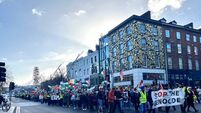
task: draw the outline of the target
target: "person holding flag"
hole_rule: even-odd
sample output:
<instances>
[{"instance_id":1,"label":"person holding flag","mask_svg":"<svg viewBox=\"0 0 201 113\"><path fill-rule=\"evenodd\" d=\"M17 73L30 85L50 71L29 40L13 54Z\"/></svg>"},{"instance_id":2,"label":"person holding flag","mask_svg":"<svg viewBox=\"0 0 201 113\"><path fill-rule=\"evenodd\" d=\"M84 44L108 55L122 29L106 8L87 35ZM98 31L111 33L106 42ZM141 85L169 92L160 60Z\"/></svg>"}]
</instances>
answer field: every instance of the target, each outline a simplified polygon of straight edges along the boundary
<instances>
[{"instance_id":1,"label":"person holding flag","mask_svg":"<svg viewBox=\"0 0 201 113\"><path fill-rule=\"evenodd\" d=\"M154 86L150 86L148 90L148 94L147 99L149 105L149 109L148 113L155 113L155 108L153 108L153 99L152 101L151 93L155 90L154 87L156 86L152 85Z\"/></svg>"},{"instance_id":2,"label":"person holding flag","mask_svg":"<svg viewBox=\"0 0 201 113\"><path fill-rule=\"evenodd\" d=\"M142 79L139 84L138 86L137 84L137 90L140 94L140 100L139 98L140 102L140 111L141 113L145 113L146 111L147 97L147 91L146 93L145 88L143 84L143 83ZM139 87L140 85L140 89Z\"/></svg>"},{"instance_id":3,"label":"person holding flag","mask_svg":"<svg viewBox=\"0 0 201 113\"><path fill-rule=\"evenodd\" d=\"M118 108L120 113L124 113L123 112L121 104L122 99L123 101L122 93L120 89L121 88L116 88L116 91L114 93L115 98L114 105L114 110L113 111L115 112L117 106Z\"/></svg>"}]
</instances>

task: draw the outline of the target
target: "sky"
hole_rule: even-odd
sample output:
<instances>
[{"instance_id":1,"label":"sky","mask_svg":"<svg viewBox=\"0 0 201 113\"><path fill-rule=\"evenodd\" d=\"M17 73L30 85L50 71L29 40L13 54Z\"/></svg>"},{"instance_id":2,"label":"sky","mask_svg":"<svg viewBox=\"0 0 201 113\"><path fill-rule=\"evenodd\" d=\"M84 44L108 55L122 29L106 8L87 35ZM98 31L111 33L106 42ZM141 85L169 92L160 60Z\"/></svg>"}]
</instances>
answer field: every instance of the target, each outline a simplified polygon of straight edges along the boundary
<instances>
[{"instance_id":1,"label":"sky","mask_svg":"<svg viewBox=\"0 0 201 113\"><path fill-rule=\"evenodd\" d=\"M0 61L5 61L6 63L7 70L10 76L13 76L13 81L19 85L24 85L31 82L33 74L33 69L35 66L39 67L40 74L46 77L50 76L61 63L63 69L68 62L75 60L76 56L83 51L85 56L88 49L92 49L94 50L99 38L124 20L133 15L140 15L149 10L151 11L153 19L160 19L164 17L169 21L176 20L178 24L183 25L193 22L195 28L201 28L201 22L200 20L201 16L199 12L201 1L199 0L0 0Z\"/></svg>"}]
</instances>

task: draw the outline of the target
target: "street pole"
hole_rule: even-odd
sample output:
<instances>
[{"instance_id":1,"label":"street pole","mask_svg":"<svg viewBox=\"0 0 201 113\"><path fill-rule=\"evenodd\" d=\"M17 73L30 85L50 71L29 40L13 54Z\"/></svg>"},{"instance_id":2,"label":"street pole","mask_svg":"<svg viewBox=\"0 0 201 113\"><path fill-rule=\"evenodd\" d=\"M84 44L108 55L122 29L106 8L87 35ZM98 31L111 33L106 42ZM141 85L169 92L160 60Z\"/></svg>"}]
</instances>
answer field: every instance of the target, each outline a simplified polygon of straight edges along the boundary
<instances>
[{"instance_id":1,"label":"street pole","mask_svg":"<svg viewBox=\"0 0 201 113\"><path fill-rule=\"evenodd\" d=\"M9 93L9 99L11 103L11 97L12 95L11 94L12 90L10 90Z\"/></svg>"},{"instance_id":2,"label":"street pole","mask_svg":"<svg viewBox=\"0 0 201 113\"><path fill-rule=\"evenodd\" d=\"M166 81L167 85L169 80L168 73L168 64L167 59L168 61L167 52L166 44L165 41L166 43L165 39L166 41L165 37L163 40L165 53L165 69Z\"/></svg>"}]
</instances>

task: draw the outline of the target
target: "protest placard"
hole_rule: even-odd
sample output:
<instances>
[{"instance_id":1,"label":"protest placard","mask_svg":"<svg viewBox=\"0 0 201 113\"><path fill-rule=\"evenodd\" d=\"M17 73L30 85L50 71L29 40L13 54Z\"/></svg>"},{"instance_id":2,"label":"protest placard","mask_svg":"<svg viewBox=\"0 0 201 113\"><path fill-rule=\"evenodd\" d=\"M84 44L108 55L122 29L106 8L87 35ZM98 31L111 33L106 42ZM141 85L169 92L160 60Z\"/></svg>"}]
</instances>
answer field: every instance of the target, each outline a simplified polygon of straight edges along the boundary
<instances>
[{"instance_id":1,"label":"protest placard","mask_svg":"<svg viewBox=\"0 0 201 113\"><path fill-rule=\"evenodd\" d=\"M157 91L153 91L151 95L152 96L153 104L153 108L155 108L167 106L171 106L180 105L184 103L184 94L181 88L177 88L175 89L161 90Z\"/></svg>"}]
</instances>

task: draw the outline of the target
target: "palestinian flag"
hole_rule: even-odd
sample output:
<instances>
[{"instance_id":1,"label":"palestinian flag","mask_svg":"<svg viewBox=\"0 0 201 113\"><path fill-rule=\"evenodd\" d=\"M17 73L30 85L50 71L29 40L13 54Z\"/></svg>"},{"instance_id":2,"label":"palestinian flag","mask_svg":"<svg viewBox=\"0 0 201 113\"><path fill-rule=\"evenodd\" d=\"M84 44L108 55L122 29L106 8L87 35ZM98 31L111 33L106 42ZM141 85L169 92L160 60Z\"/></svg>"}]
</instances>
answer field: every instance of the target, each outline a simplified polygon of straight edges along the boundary
<instances>
[{"instance_id":1,"label":"palestinian flag","mask_svg":"<svg viewBox=\"0 0 201 113\"><path fill-rule=\"evenodd\" d=\"M89 87L90 85L90 81L91 80L87 79L86 82L88 85Z\"/></svg>"},{"instance_id":2,"label":"palestinian flag","mask_svg":"<svg viewBox=\"0 0 201 113\"><path fill-rule=\"evenodd\" d=\"M104 77L106 74L105 70L103 69L101 72L101 73Z\"/></svg>"},{"instance_id":3,"label":"palestinian flag","mask_svg":"<svg viewBox=\"0 0 201 113\"><path fill-rule=\"evenodd\" d=\"M124 77L123 69L121 69L120 74L120 78L122 82Z\"/></svg>"},{"instance_id":4,"label":"palestinian flag","mask_svg":"<svg viewBox=\"0 0 201 113\"><path fill-rule=\"evenodd\" d=\"M144 86L143 81L142 79L139 84L139 88L140 87Z\"/></svg>"},{"instance_id":5,"label":"palestinian flag","mask_svg":"<svg viewBox=\"0 0 201 113\"><path fill-rule=\"evenodd\" d=\"M69 82L69 84L73 84L72 85L78 82L74 79L71 79Z\"/></svg>"}]
</instances>

